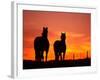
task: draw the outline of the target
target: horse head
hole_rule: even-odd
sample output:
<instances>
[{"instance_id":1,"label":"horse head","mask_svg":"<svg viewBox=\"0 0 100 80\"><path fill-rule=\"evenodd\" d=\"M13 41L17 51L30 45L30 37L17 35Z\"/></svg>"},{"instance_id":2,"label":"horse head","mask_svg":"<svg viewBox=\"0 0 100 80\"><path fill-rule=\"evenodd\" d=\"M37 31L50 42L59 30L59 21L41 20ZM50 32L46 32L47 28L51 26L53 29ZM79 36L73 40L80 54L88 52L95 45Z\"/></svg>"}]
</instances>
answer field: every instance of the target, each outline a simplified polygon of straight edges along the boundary
<instances>
[{"instance_id":1,"label":"horse head","mask_svg":"<svg viewBox=\"0 0 100 80\"><path fill-rule=\"evenodd\" d=\"M61 35L61 40L65 40L66 38L66 33L62 32Z\"/></svg>"},{"instance_id":2,"label":"horse head","mask_svg":"<svg viewBox=\"0 0 100 80\"><path fill-rule=\"evenodd\" d=\"M42 37L48 38L47 37L48 31L48 28L47 27L43 27Z\"/></svg>"}]
</instances>

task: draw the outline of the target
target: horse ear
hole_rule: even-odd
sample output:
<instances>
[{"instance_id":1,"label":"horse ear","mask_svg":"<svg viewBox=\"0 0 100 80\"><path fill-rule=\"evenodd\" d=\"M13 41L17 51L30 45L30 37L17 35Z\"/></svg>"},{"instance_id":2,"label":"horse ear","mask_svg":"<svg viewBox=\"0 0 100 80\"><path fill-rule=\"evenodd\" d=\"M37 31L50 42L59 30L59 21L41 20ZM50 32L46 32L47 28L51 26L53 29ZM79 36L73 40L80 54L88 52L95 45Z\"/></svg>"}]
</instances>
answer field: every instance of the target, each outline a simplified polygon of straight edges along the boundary
<instances>
[{"instance_id":1,"label":"horse ear","mask_svg":"<svg viewBox=\"0 0 100 80\"><path fill-rule=\"evenodd\" d=\"M65 35L67 33L64 32L60 33Z\"/></svg>"},{"instance_id":2,"label":"horse ear","mask_svg":"<svg viewBox=\"0 0 100 80\"><path fill-rule=\"evenodd\" d=\"M66 33L64 32L62 32L61 35L66 37Z\"/></svg>"}]
</instances>

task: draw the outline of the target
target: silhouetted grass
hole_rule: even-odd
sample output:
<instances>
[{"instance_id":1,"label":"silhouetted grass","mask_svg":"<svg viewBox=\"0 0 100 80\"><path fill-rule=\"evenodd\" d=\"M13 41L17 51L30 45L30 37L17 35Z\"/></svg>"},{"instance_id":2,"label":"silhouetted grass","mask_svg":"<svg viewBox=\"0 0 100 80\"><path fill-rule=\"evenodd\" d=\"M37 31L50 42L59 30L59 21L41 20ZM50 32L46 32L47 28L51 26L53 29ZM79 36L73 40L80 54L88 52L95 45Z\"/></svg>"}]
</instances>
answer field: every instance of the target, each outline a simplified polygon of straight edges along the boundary
<instances>
[{"instance_id":1,"label":"silhouetted grass","mask_svg":"<svg viewBox=\"0 0 100 80\"><path fill-rule=\"evenodd\" d=\"M47 68L51 68L64 67L71 67L84 66L91 66L91 59L80 59L78 60L71 60L57 61L53 60L45 62L39 62L28 60L23 60L23 69L34 69Z\"/></svg>"}]
</instances>

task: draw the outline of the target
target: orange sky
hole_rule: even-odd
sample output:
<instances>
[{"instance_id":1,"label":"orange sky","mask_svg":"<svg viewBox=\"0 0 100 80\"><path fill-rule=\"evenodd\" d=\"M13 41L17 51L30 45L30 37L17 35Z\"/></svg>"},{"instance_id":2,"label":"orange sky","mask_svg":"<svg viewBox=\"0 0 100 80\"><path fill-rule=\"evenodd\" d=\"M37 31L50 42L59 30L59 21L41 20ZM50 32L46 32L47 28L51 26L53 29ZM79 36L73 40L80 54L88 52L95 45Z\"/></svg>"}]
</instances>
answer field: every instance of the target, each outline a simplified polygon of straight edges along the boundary
<instances>
[{"instance_id":1,"label":"orange sky","mask_svg":"<svg viewBox=\"0 0 100 80\"><path fill-rule=\"evenodd\" d=\"M48 28L48 37L50 44L50 46L48 56L48 60L50 60L54 59L54 55L53 46L55 40L60 39L61 32L65 32L66 34L66 44L67 46L65 58L68 59L73 59L73 55L74 55L74 59L82 59L86 58L87 52L88 50L88 57L92 56L91 55L91 37L90 38L91 34L90 35L91 31L91 14L87 13L78 13L62 12L58 12L42 11L35 11L27 10L23 10L23 59L26 60L33 60L35 59L34 46L33 47L34 40L37 36L41 36L41 35L43 28L43 27L47 26Z\"/></svg>"}]
</instances>

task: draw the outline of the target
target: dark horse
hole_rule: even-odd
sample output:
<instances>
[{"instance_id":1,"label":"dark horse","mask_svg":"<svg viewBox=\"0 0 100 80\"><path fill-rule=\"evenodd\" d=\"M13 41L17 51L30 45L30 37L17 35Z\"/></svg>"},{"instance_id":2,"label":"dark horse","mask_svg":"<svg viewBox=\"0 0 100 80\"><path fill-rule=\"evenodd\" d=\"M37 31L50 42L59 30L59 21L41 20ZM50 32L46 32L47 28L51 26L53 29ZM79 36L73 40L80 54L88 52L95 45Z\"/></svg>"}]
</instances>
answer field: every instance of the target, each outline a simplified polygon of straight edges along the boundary
<instances>
[{"instance_id":1,"label":"dark horse","mask_svg":"<svg viewBox=\"0 0 100 80\"><path fill-rule=\"evenodd\" d=\"M65 33L61 33L61 40L59 40L55 41L54 46L55 58L55 59L57 62L60 58L60 60L64 60L65 56L66 48L66 42L65 41L66 37Z\"/></svg>"},{"instance_id":2,"label":"dark horse","mask_svg":"<svg viewBox=\"0 0 100 80\"><path fill-rule=\"evenodd\" d=\"M35 60L38 61L44 61L44 55L43 54L45 50L46 52L46 60L47 62L47 58L49 47L49 42L47 37L48 35L48 28L46 27L47 28L43 27L43 29L42 36L38 37L35 38L34 42L35 56Z\"/></svg>"}]
</instances>

